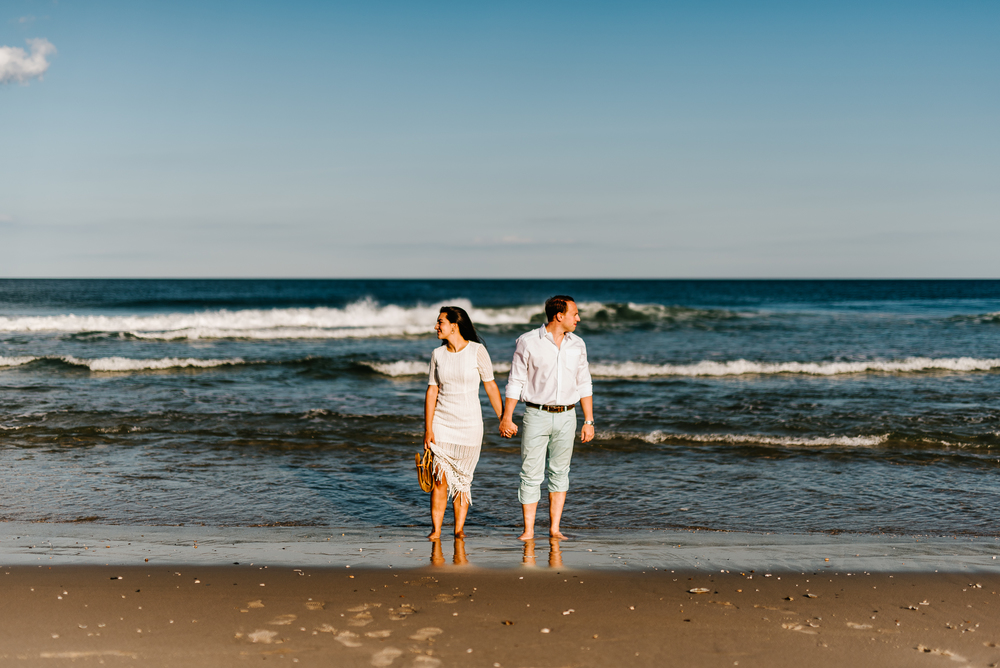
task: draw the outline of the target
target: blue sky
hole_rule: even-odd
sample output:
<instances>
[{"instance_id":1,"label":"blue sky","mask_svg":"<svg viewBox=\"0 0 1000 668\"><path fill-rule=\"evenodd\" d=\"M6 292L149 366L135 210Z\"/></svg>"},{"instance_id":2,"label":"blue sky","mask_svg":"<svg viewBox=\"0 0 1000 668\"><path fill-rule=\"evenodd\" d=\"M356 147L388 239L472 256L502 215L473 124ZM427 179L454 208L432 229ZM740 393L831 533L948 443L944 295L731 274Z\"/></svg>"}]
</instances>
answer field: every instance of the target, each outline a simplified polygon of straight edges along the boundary
<instances>
[{"instance_id":1,"label":"blue sky","mask_svg":"<svg viewBox=\"0 0 1000 668\"><path fill-rule=\"evenodd\" d=\"M0 46L30 50L28 39L45 39L55 47L43 76L0 83L0 276L468 277L1000 277L1000 2L597 2L412 3L96 2L7 0L0 9Z\"/></svg>"}]
</instances>

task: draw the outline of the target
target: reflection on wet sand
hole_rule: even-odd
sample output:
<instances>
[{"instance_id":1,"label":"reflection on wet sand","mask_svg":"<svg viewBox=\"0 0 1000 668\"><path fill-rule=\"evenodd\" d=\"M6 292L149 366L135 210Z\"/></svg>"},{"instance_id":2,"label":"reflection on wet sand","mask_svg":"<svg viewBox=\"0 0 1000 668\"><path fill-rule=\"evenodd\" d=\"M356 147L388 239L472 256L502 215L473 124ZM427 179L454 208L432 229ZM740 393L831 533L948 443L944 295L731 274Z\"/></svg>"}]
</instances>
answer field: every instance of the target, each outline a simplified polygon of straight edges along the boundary
<instances>
[{"instance_id":1,"label":"reflection on wet sand","mask_svg":"<svg viewBox=\"0 0 1000 668\"><path fill-rule=\"evenodd\" d=\"M550 548L549 557L549 568L561 568L563 565L562 554L559 539L550 536L549 543Z\"/></svg>"},{"instance_id":2,"label":"reflection on wet sand","mask_svg":"<svg viewBox=\"0 0 1000 668\"><path fill-rule=\"evenodd\" d=\"M559 539L550 536L549 541L548 564L549 568L564 568L563 557ZM456 537L454 541L452 564L458 566L468 566L469 562L464 539ZM537 543L533 538L523 542L522 566L537 567L535 548ZM432 548L430 558L431 565L437 567L447 566L442 542L439 538L430 542Z\"/></svg>"},{"instance_id":3,"label":"reflection on wet sand","mask_svg":"<svg viewBox=\"0 0 1000 668\"><path fill-rule=\"evenodd\" d=\"M552 568L559 568L563 567L562 551L560 545L560 540L554 537L549 537L549 546L548 565ZM536 566L535 543L535 539L524 540L523 551L522 565L532 567Z\"/></svg>"},{"instance_id":4,"label":"reflection on wet sand","mask_svg":"<svg viewBox=\"0 0 1000 668\"><path fill-rule=\"evenodd\" d=\"M464 539L456 537L454 543L453 564L459 566L465 566L470 564L467 557ZM436 567L440 567L446 565L441 539L431 541L432 549L430 560L432 565Z\"/></svg>"}]
</instances>

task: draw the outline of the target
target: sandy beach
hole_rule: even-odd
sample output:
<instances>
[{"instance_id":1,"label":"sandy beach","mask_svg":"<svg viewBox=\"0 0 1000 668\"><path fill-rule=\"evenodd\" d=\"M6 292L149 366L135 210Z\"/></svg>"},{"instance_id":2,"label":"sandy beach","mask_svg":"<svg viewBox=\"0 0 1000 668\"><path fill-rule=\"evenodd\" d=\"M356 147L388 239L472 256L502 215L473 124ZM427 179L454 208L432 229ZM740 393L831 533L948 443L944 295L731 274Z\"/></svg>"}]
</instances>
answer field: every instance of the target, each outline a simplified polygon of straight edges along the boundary
<instances>
[{"instance_id":1,"label":"sandy beach","mask_svg":"<svg viewBox=\"0 0 1000 668\"><path fill-rule=\"evenodd\" d=\"M844 666L998 665L1000 658L1000 574L966 573L806 572L605 571L562 568L485 569L456 565L449 548L441 566L404 569L323 568L250 564L166 566L14 566L2 568L0 658L17 665L247 665L265 660L308 665L429 667L438 666L524 667L529 666Z\"/></svg>"}]
</instances>

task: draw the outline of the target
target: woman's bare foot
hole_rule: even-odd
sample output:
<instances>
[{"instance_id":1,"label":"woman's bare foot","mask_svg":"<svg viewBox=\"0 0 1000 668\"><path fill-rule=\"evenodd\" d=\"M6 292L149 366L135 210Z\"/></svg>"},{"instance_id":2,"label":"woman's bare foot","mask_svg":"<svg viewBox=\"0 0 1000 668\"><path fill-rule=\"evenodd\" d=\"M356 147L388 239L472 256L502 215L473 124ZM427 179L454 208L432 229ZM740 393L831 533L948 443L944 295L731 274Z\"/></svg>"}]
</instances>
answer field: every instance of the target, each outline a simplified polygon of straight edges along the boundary
<instances>
[{"instance_id":1,"label":"woman's bare foot","mask_svg":"<svg viewBox=\"0 0 1000 668\"><path fill-rule=\"evenodd\" d=\"M526 531L519 536L519 540L525 541L534 539L534 535L533 531Z\"/></svg>"},{"instance_id":2,"label":"woman's bare foot","mask_svg":"<svg viewBox=\"0 0 1000 668\"><path fill-rule=\"evenodd\" d=\"M428 534L427 539L428 541L432 541L439 540L441 535L440 529L436 531L432 531L432 532Z\"/></svg>"},{"instance_id":3,"label":"woman's bare foot","mask_svg":"<svg viewBox=\"0 0 1000 668\"><path fill-rule=\"evenodd\" d=\"M455 538L465 538L466 536L465 531L460 529L460 530L455 531L455 535L454 533Z\"/></svg>"},{"instance_id":4,"label":"woman's bare foot","mask_svg":"<svg viewBox=\"0 0 1000 668\"><path fill-rule=\"evenodd\" d=\"M550 530L550 537L556 539L565 539L567 538L559 529Z\"/></svg>"}]
</instances>

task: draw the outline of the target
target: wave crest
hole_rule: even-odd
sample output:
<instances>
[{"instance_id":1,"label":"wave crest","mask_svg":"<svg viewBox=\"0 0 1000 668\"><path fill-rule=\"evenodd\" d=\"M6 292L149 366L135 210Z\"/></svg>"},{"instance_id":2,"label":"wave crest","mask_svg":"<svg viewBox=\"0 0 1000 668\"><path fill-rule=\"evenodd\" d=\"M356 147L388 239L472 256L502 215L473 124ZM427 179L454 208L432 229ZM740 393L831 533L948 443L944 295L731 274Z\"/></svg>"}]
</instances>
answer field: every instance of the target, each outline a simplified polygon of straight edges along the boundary
<instances>
[{"instance_id":1,"label":"wave crest","mask_svg":"<svg viewBox=\"0 0 1000 668\"><path fill-rule=\"evenodd\" d=\"M601 432L595 435L599 440L639 440L654 444L677 442L721 443L736 444L811 447L852 447L857 448L876 447L887 441L890 434L849 436L805 437L774 436L738 434L684 434L670 433L657 430L649 433Z\"/></svg>"},{"instance_id":2,"label":"wave crest","mask_svg":"<svg viewBox=\"0 0 1000 668\"><path fill-rule=\"evenodd\" d=\"M219 310L190 313L164 313L144 315L98 315L0 316L0 332L53 332L73 334L118 334L142 339L165 340L240 338L251 339L358 338L420 336L432 333L441 305L457 305L465 309L477 326L490 327L525 326L544 322L544 313L541 304L504 307L476 307L467 299L453 299L429 305L403 306L379 303L371 299L364 299L339 308L331 307ZM579 304L586 327L593 329L662 321L675 321L703 317L712 318L737 317L732 313L649 304L588 302Z\"/></svg>"},{"instance_id":3,"label":"wave crest","mask_svg":"<svg viewBox=\"0 0 1000 668\"><path fill-rule=\"evenodd\" d=\"M417 361L403 360L405 361L385 362L360 362L360 364L373 370L380 374L392 377L415 376L427 375L429 368L429 361ZM495 363L493 366L495 373L507 373L510 369L510 364L506 363Z\"/></svg>"},{"instance_id":4,"label":"wave crest","mask_svg":"<svg viewBox=\"0 0 1000 668\"><path fill-rule=\"evenodd\" d=\"M208 368L242 364L246 362L241 358L215 359L181 358L139 359L119 357L112 357L85 359L68 356L56 357L52 356L44 357L0 357L0 367L6 367L17 366L43 360L50 360L74 366L81 366L97 372L117 372L151 370L161 370L179 368Z\"/></svg>"},{"instance_id":5,"label":"wave crest","mask_svg":"<svg viewBox=\"0 0 1000 668\"><path fill-rule=\"evenodd\" d=\"M69 364L87 367L92 371L105 372L137 371L144 370L161 370L179 368L208 368L243 364L244 360L240 358L220 359L176 358L144 359L137 359L118 357L112 357L89 359L81 359L70 356L59 358Z\"/></svg>"},{"instance_id":6,"label":"wave crest","mask_svg":"<svg viewBox=\"0 0 1000 668\"><path fill-rule=\"evenodd\" d=\"M12 367L27 364L34 361L39 358L28 356L6 357L0 356L0 367Z\"/></svg>"},{"instance_id":7,"label":"wave crest","mask_svg":"<svg viewBox=\"0 0 1000 668\"><path fill-rule=\"evenodd\" d=\"M755 362L742 359L724 362L702 361L690 365L652 364L632 362L602 364L593 362L590 367L593 376L620 378L638 378L664 376L728 376L750 374L797 374L826 376L875 372L898 373L910 373L931 370L970 371L988 371L1000 367L1000 359L960 358L941 358L914 357L896 361L832 362L791 362L773 363Z\"/></svg>"}]
</instances>

